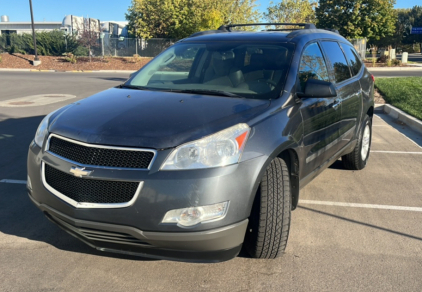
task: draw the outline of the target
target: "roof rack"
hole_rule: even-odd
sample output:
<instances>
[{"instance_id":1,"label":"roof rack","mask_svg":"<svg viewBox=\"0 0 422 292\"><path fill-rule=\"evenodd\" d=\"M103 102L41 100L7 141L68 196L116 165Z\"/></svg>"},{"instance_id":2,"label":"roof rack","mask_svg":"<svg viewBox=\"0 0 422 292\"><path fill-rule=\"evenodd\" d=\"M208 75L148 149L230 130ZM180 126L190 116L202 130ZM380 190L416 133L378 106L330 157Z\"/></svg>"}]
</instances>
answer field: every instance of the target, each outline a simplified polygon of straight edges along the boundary
<instances>
[{"instance_id":1,"label":"roof rack","mask_svg":"<svg viewBox=\"0 0 422 292\"><path fill-rule=\"evenodd\" d=\"M267 26L274 25L293 26L299 26L304 28L305 29L316 29L315 25L314 24L306 23L252 23L250 24L235 24L223 25L218 28L218 30L222 31L226 31L230 32L232 27L236 27L255 26ZM293 30L291 29L271 29L267 31L278 31Z\"/></svg>"}]
</instances>

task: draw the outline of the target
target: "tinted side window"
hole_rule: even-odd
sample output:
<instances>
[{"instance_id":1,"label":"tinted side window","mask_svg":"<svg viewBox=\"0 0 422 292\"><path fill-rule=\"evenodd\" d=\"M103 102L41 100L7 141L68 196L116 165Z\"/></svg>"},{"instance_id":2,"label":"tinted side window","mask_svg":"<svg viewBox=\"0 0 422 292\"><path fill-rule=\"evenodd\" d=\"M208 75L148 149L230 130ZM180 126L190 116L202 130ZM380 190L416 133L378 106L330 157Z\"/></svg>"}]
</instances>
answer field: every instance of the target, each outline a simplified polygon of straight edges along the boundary
<instances>
[{"instance_id":1,"label":"tinted side window","mask_svg":"<svg viewBox=\"0 0 422 292\"><path fill-rule=\"evenodd\" d=\"M335 81L338 83L350 78L351 76L347 62L343 53L338 43L336 42L326 41L321 43L324 49L329 61L334 69Z\"/></svg>"},{"instance_id":2,"label":"tinted side window","mask_svg":"<svg viewBox=\"0 0 422 292\"><path fill-rule=\"evenodd\" d=\"M352 74L354 75L358 74L362 66L362 64L354 48L348 45L344 44L341 45L352 70Z\"/></svg>"},{"instance_id":3,"label":"tinted side window","mask_svg":"<svg viewBox=\"0 0 422 292\"><path fill-rule=\"evenodd\" d=\"M321 51L317 43L313 43L305 48L301 58L299 69L299 75L298 75L300 83L301 88L302 92L304 89L304 85L309 78L314 79L326 81L329 81L328 71Z\"/></svg>"}]
</instances>

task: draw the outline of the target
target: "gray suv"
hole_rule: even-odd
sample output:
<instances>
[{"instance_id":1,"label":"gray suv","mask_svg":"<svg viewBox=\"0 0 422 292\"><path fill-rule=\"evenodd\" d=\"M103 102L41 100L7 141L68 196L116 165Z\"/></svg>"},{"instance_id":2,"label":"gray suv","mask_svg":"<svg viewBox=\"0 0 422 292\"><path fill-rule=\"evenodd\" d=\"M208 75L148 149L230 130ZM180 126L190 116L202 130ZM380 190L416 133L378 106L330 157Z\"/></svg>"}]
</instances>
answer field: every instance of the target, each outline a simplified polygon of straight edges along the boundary
<instances>
[{"instance_id":1,"label":"gray suv","mask_svg":"<svg viewBox=\"0 0 422 292\"><path fill-rule=\"evenodd\" d=\"M215 262L227 260L236 256L243 248L253 258L276 258L286 249L292 212L298 205L299 190L339 158L347 169L359 170L364 168L369 158L371 142L371 124L374 106L374 78L367 70L353 46L336 32L318 29L310 24L295 24L299 29L275 29L256 32L234 31L239 25L222 26L217 30L197 33L178 42L160 54L118 87L107 90L59 109L47 115L41 123L29 148L28 161L28 195L50 220L87 244L99 250L156 258L186 261Z\"/></svg>"}]
</instances>

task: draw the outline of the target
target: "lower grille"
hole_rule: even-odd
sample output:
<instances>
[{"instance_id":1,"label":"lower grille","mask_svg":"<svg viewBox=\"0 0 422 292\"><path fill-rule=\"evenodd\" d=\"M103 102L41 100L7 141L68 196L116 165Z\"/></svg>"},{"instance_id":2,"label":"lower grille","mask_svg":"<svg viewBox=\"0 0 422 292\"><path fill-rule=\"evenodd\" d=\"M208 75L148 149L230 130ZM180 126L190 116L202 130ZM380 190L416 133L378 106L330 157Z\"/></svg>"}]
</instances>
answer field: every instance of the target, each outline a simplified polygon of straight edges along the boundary
<instances>
[{"instance_id":1,"label":"lower grille","mask_svg":"<svg viewBox=\"0 0 422 292\"><path fill-rule=\"evenodd\" d=\"M86 228L82 228L74 226L62 220L57 217L45 212L46 216L55 223L62 227L64 229L86 238L87 239L95 241L103 241L117 243L133 244L146 245L151 245L131 235L123 233L113 232L101 230Z\"/></svg>"},{"instance_id":2,"label":"lower grille","mask_svg":"<svg viewBox=\"0 0 422 292\"><path fill-rule=\"evenodd\" d=\"M102 204L125 203L130 201L135 195L140 182L110 181L91 179L80 178L63 172L45 163L45 180L48 185L63 195L79 203L95 203Z\"/></svg>"}]
</instances>

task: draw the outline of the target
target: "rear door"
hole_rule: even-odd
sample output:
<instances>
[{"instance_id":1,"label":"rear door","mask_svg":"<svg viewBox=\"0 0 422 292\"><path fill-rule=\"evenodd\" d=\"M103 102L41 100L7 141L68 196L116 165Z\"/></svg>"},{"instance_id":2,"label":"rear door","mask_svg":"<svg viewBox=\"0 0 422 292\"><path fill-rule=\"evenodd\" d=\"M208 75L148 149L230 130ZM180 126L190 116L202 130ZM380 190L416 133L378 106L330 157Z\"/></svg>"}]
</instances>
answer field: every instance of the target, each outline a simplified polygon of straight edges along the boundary
<instances>
[{"instance_id":1,"label":"rear door","mask_svg":"<svg viewBox=\"0 0 422 292\"><path fill-rule=\"evenodd\" d=\"M301 173L301 177L305 177L334 155L338 151L338 147L336 139L339 137L339 125L341 117L341 112L337 98L328 97L326 98L301 98L301 111L303 119L304 130L303 149L306 155L306 159ZM314 42L306 46L302 54L299 67L298 78L298 91L303 93L307 79L315 79L330 82L329 72L327 68L325 60L318 43Z\"/></svg>"},{"instance_id":2,"label":"rear door","mask_svg":"<svg viewBox=\"0 0 422 292\"><path fill-rule=\"evenodd\" d=\"M347 144L354 136L357 129L357 116L360 110L361 90L359 80L356 75L353 77L344 53L338 42L334 41L322 41L321 44L325 53L330 73L333 81L334 81L337 94L338 103L341 104L341 121L339 124L339 136L336 138L338 149L339 150Z\"/></svg>"},{"instance_id":3,"label":"rear door","mask_svg":"<svg viewBox=\"0 0 422 292\"><path fill-rule=\"evenodd\" d=\"M362 113L362 86L361 82L363 74L363 66L361 61L356 50L352 46L347 44L341 43L341 46L349 64L350 69L352 74L352 78L353 90L356 90L355 93L348 96L342 101L342 113L341 132L349 134L344 137L344 140L349 141L355 137L355 132L359 130L357 126L360 120ZM356 131L349 131L355 126Z\"/></svg>"}]
</instances>

